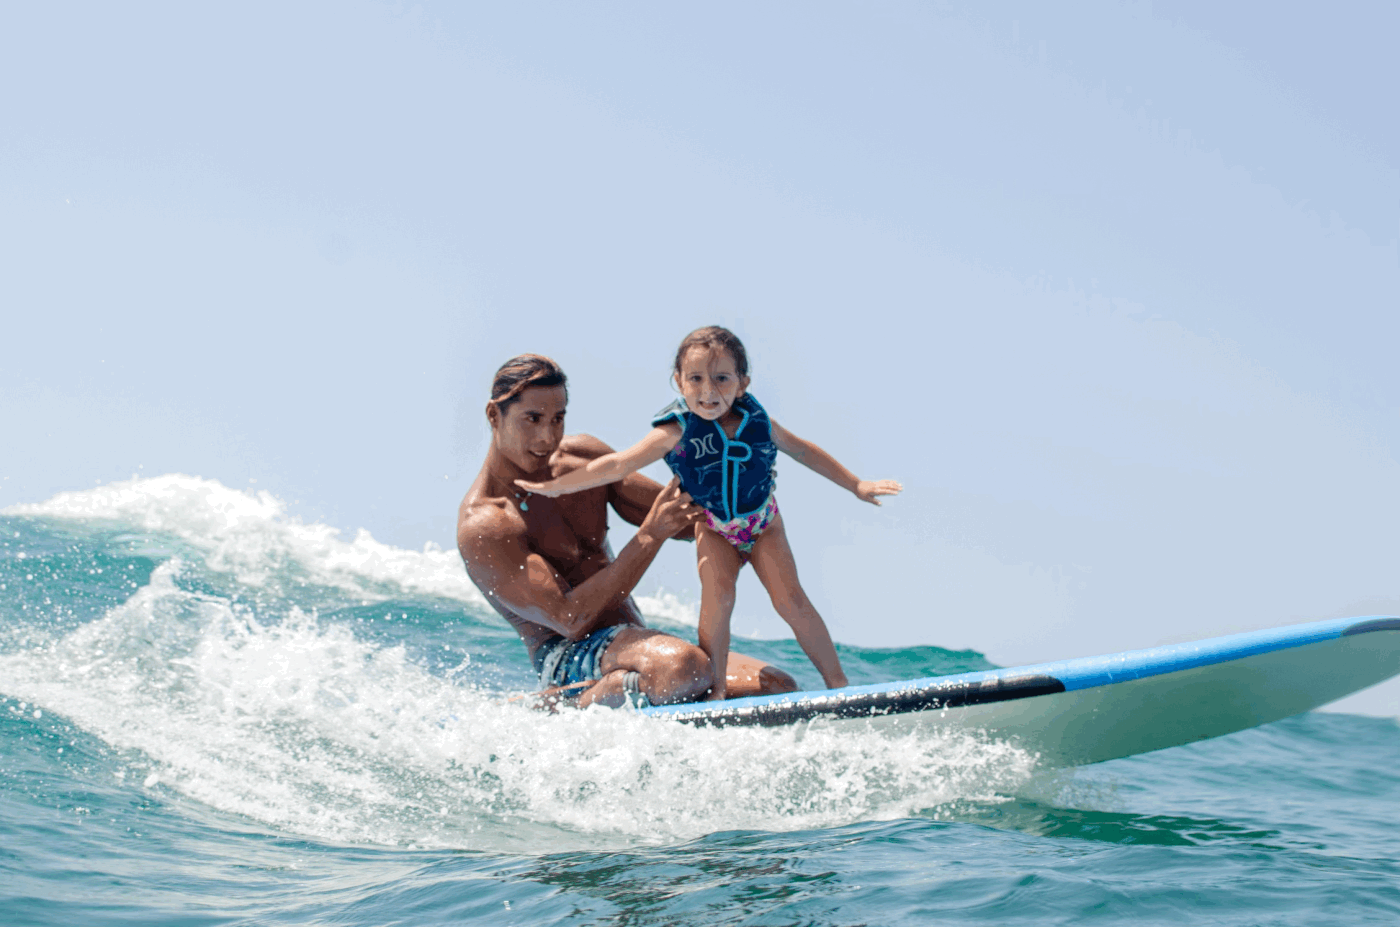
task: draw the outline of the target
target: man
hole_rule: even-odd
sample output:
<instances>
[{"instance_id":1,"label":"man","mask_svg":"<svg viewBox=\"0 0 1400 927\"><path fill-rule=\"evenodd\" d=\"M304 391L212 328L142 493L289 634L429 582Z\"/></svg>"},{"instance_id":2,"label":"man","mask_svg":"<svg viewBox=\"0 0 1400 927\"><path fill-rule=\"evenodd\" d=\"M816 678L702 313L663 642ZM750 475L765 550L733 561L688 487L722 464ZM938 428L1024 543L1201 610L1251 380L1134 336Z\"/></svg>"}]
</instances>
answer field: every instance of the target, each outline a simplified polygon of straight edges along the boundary
<instances>
[{"instance_id":1,"label":"man","mask_svg":"<svg viewBox=\"0 0 1400 927\"><path fill-rule=\"evenodd\" d=\"M664 488L638 473L616 483L549 500L516 487L515 480L544 481L578 468L612 449L589 435L564 436L567 380L557 363L538 355L521 355L498 369L486 411L492 430L491 445L480 472L459 507L457 541L469 575L488 601L519 633L546 690L577 698L577 705L663 704L701 699L712 684L709 658L696 645L645 627L630 594L668 537L691 537L702 512L673 482ZM750 657L732 653L726 675L728 697L794 691L797 683L786 672ZM639 530L614 559L606 539L608 506Z\"/></svg>"}]
</instances>

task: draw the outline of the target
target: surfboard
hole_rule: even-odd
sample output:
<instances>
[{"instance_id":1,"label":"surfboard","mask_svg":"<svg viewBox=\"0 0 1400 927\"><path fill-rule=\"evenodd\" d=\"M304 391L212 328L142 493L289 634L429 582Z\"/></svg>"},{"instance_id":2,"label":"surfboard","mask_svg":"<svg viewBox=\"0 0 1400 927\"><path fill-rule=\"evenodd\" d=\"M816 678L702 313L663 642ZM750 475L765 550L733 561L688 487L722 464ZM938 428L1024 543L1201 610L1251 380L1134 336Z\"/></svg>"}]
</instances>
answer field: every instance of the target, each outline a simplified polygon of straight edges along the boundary
<instances>
[{"instance_id":1,"label":"surfboard","mask_svg":"<svg viewBox=\"0 0 1400 927\"><path fill-rule=\"evenodd\" d=\"M976 730L1036 752L1045 766L1083 765L1199 741L1289 717L1320 706L1400 673L1400 617L1371 616L1314 622L1121 653L1024 666L837 689L644 708L643 713L677 722L711 727L776 726L810 723L871 726L901 732L922 727Z\"/></svg>"}]
</instances>

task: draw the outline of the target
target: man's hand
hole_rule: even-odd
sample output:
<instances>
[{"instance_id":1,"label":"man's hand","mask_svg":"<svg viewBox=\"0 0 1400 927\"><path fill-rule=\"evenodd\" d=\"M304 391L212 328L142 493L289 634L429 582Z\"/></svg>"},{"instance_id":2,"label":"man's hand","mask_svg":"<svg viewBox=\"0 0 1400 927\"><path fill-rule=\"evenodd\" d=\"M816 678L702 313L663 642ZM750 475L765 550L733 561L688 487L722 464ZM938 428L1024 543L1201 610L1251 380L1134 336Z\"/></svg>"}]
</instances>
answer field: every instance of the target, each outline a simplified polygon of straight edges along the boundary
<instances>
[{"instance_id":1,"label":"man's hand","mask_svg":"<svg viewBox=\"0 0 1400 927\"><path fill-rule=\"evenodd\" d=\"M645 533L658 540L673 537L687 526L694 526L703 517L704 509L694 503L688 494L680 490L678 478L673 478L657 496L649 512L639 527L639 533Z\"/></svg>"}]
</instances>

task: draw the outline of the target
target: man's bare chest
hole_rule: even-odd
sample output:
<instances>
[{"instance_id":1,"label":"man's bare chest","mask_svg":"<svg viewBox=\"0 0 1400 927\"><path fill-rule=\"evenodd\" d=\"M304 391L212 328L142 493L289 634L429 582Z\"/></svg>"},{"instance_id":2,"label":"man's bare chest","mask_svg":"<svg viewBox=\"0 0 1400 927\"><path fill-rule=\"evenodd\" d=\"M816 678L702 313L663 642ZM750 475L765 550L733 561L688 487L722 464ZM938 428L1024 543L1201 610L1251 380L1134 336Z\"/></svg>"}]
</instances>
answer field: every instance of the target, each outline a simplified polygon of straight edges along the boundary
<instances>
[{"instance_id":1,"label":"man's bare chest","mask_svg":"<svg viewBox=\"0 0 1400 927\"><path fill-rule=\"evenodd\" d=\"M527 501L528 508L520 513L525 517L530 545L534 551L549 561L560 573L574 582L582 581L576 574L595 563L600 556L606 558L607 513L605 499L601 491L593 490L560 499L551 499L534 496Z\"/></svg>"}]
</instances>

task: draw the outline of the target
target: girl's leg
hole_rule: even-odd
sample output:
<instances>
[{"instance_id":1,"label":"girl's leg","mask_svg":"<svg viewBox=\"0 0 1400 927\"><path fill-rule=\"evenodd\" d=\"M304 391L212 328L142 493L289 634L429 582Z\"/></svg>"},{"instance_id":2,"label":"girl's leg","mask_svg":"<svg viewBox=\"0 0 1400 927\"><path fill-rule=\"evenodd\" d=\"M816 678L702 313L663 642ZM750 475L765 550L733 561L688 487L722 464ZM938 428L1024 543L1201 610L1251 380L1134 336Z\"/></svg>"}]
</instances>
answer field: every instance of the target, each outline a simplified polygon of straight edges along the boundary
<instances>
[{"instance_id":1,"label":"girl's leg","mask_svg":"<svg viewBox=\"0 0 1400 927\"><path fill-rule=\"evenodd\" d=\"M756 573L770 595L774 608L793 630L798 642L818 670L827 688L839 688L848 684L833 643L823 620L806 595L799 581L796 565L786 535L782 516L780 513L756 541L750 559Z\"/></svg>"},{"instance_id":2,"label":"girl's leg","mask_svg":"<svg viewBox=\"0 0 1400 927\"><path fill-rule=\"evenodd\" d=\"M730 634L730 621L735 598L735 583L742 564L739 554L724 538L706 527L697 529L697 559L702 588L702 598L698 629L698 643L711 660L712 683L709 698L713 700L726 698L727 668Z\"/></svg>"}]
</instances>

